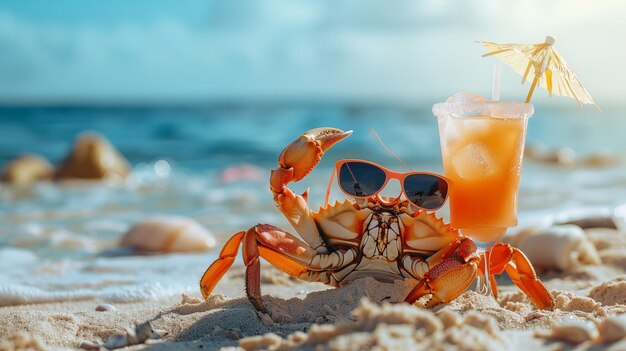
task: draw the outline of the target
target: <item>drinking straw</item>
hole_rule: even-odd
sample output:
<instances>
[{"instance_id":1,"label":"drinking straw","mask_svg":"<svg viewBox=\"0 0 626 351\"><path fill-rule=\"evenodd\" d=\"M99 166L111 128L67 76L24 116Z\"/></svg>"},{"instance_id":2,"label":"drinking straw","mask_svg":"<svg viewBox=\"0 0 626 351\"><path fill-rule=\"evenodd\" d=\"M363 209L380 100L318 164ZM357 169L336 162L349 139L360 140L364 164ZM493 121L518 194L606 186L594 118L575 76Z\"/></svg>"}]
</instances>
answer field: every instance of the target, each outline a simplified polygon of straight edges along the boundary
<instances>
[{"instance_id":1,"label":"drinking straw","mask_svg":"<svg viewBox=\"0 0 626 351\"><path fill-rule=\"evenodd\" d=\"M500 80L501 73L500 66L496 64L497 65L494 65L493 75L492 96L492 101L499 101L500 97Z\"/></svg>"}]
</instances>

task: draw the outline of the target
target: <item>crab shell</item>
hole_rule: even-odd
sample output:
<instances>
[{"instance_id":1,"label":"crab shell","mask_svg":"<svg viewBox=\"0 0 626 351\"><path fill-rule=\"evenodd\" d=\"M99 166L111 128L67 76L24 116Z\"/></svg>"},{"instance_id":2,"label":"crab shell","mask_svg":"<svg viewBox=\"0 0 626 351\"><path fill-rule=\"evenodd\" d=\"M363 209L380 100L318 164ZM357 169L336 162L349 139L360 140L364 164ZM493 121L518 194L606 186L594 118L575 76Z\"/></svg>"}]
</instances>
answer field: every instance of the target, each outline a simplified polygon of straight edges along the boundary
<instances>
[{"instance_id":1,"label":"crab shell","mask_svg":"<svg viewBox=\"0 0 626 351\"><path fill-rule=\"evenodd\" d=\"M411 213L407 208L398 206L396 211L402 212L398 215L400 221L394 231L399 235L388 238L390 242L396 242L398 247L404 247L402 251L427 255L435 253L460 237L458 230L452 228L434 215L423 211ZM372 209L377 204L369 202L368 207L361 208L354 201L346 200L342 202L336 202L331 206L320 208L318 212L313 212L313 217L320 227L326 240L333 246L340 246L344 245L358 248L362 235L368 235L365 226L365 221L375 213Z\"/></svg>"}]
</instances>

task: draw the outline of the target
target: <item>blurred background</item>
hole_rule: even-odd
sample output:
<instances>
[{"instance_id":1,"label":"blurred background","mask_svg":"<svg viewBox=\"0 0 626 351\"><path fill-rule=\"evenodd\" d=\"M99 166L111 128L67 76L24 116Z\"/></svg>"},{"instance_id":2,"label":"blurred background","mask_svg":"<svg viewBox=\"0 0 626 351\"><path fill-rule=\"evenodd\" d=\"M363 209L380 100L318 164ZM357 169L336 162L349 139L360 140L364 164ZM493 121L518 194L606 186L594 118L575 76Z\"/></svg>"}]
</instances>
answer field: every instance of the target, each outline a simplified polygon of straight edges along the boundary
<instances>
[{"instance_id":1,"label":"blurred background","mask_svg":"<svg viewBox=\"0 0 626 351\"><path fill-rule=\"evenodd\" d=\"M618 121L626 70L623 64L626 5L620 1L466 1L399 1L392 4L378 0L334 2L330 1L243 0L225 1L96 1L60 0L55 2L26 0L0 3L0 163L25 150L40 153L58 162L78 131L90 128L104 133L134 164L164 156L193 168L215 167L228 162L255 160L267 167L279 148L306 129L324 124L362 132L374 127L404 157L433 162L438 159L435 123L429 107L458 91L470 91L489 96L494 58L480 58L483 50L476 40L531 43L542 42L547 34L557 37L556 46L606 113L589 108L579 109L569 98L548 98L545 90L535 94L536 116L532 121L529 138L556 148L568 144L581 153L597 148L626 150L624 139L605 126ZM522 100L528 88L510 68L503 66L502 99ZM380 150L365 133L355 133L355 138ZM250 149L264 154L251 156Z\"/></svg>"},{"instance_id":2,"label":"blurred background","mask_svg":"<svg viewBox=\"0 0 626 351\"><path fill-rule=\"evenodd\" d=\"M181 290L197 294L197 279L215 253L185 258L143 259L104 258L131 225L157 213L192 217L215 236L218 246L233 232L263 222L290 228L273 204L268 186L269 171L283 147L308 129L327 125L355 132L331 150L308 178L292 186L299 192L311 186L311 208L319 207L335 160L345 157L368 159L399 171L403 168L368 131L375 129L387 146L415 169L442 172L437 124L430 108L458 91L470 91L490 97L494 58L480 58L484 50L476 41L539 43L549 34L557 38L556 46L602 109L586 106L580 109L572 99L548 96L542 88L534 93L535 114L529 122L527 146L539 153L538 162L525 161L520 194L521 224L549 214L594 207L609 209L624 204L626 184L623 167L613 167L626 150L624 109L626 2L605 0L418 1L350 0L346 1L228 0L110 0L0 1L0 168L23 153L39 154L55 168L68 159L78 134L92 130L109 140L133 168L124 178L86 186L43 181L23 190L0 184L0 286L0 305L78 297L137 298L179 294ZM502 66L502 100L523 100L529 88L512 69ZM104 290L97 288L101 281L110 281ZM29 278L37 273L37 287Z\"/></svg>"}]
</instances>

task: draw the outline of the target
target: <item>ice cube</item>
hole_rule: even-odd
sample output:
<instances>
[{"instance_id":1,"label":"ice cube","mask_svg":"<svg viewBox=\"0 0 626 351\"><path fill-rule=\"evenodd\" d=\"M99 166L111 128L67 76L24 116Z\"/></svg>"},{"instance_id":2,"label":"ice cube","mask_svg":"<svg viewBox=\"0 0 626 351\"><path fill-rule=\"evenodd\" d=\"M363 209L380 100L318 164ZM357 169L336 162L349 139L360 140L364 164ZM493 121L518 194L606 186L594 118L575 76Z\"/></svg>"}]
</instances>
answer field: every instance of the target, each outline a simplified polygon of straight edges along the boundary
<instances>
[{"instance_id":1,"label":"ice cube","mask_svg":"<svg viewBox=\"0 0 626 351\"><path fill-rule=\"evenodd\" d=\"M456 152L453 156L452 163L454 170L460 177L466 180L475 180L495 174L497 165L493 157L486 146L481 143L473 143L463 147L460 151Z\"/></svg>"},{"instance_id":2,"label":"ice cube","mask_svg":"<svg viewBox=\"0 0 626 351\"><path fill-rule=\"evenodd\" d=\"M483 138L483 136L488 135L493 132L494 122L491 120L483 118L466 118L462 120L463 124L462 132L465 137L470 140Z\"/></svg>"},{"instance_id":3,"label":"ice cube","mask_svg":"<svg viewBox=\"0 0 626 351\"><path fill-rule=\"evenodd\" d=\"M449 97L446 101L446 103L481 103L489 101L484 97L474 93L466 92L459 92Z\"/></svg>"}]
</instances>

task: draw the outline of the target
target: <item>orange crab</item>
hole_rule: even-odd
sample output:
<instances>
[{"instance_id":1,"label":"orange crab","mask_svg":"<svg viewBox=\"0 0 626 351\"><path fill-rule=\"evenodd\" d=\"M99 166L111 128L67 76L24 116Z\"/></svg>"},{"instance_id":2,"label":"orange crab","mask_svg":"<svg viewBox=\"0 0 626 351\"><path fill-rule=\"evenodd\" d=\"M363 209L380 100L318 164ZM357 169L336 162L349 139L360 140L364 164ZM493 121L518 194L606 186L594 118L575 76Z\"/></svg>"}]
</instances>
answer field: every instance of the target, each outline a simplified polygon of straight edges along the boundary
<instances>
[{"instance_id":1,"label":"orange crab","mask_svg":"<svg viewBox=\"0 0 626 351\"><path fill-rule=\"evenodd\" d=\"M529 261L521 251L506 244L497 244L484 254L480 254L474 242L433 215L417 208L401 194L396 199L378 195L354 199L321 208L315 213L307 205L308 190L300 196L285 186L290 182L300 181L314 168L328 149L351 134L335 128L318 128L306 132L285 148L278 158L279 167L271 172L270 187L276 204L300 236L302 240L284 230L268 224L259 224L249 229L238 232L227 241L218 258L206 271L199 282L202 294L205 300L234 261L240 246L243 242L242 256L246 269L246 294L257 310L265 312L260 289L260 256L284 272L296 278L339 286L361 277L370 276L382 281L409 279L418 280L417 284L404 300L411 303L430 293L431 297L425 306L430 307L453 300L466 290L477 275L487 275L495 288L494 275L506 271L517 286L541 309L551 309L554 305L553 299L539 279ZM490 255L489 272L483 271L485 255Z\"/></svg>"}]
</instances>

